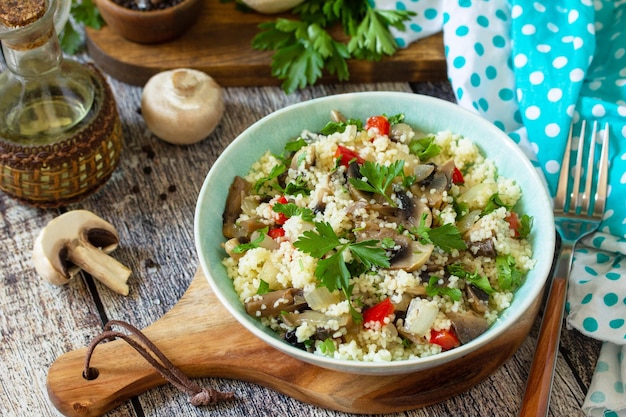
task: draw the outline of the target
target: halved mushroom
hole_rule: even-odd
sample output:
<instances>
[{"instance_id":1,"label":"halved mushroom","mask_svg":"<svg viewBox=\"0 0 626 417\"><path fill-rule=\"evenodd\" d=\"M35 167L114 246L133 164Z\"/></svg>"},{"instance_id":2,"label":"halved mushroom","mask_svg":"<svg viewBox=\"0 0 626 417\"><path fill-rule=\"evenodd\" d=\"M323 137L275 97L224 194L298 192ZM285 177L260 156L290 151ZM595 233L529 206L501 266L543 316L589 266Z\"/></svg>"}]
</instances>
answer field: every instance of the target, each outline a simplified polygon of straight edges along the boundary
<instances>
[{"instance_id":1,"label":"halved mushroom","mask_svg":"<svg viewBox=\"0 0 626 417\"><path fill-rule=\"evenodd\" d=\"M127 281L131 272L128 268L107 254L118 248L119 236L113 225L88 210L74 210L65 213L53 219L40 232L35 241L32 257L36 270L40 276L52 284L59 285L68 283L81 269L88 273L119 294L128 295L129 291Z\"/></svg>"},{"instance_id":2,"label":"halved mushroom","mask_svg":"<svg viewBox=\"0 0 626 417\"><path fill-rule=\"evenodd\" d=\"M430 207L439 207L443 200L443 194L451 188L452 182L452 173L455 167L454 160L450 160L442 165L438 166L434 172L422 181L418 182L411 187L411 190L414 194L422 196L426 198Z\"/></svg>"},{"instance_id":3,"label":"halved mushroom","mask_svg":"<svg viewBox=\"0 0 626 417\"><path fill-rule=\"evenodd\" d=\"M245 302L246 311L250 316L257 317L271 317L280 315L283 312L292 312L296 310L308 308L301 289L291 288L287 289L274 291L262 295L258 295Z\"/></svg>"},{"instance_id":4,"label":"halved mushroom","mask_svg":"<svg viewBox=\"0 0 626 417\"><path fill-rule=\"evenodd\" d=\"M462 344L465 344L476 338L488 330L489 326L487 320L483 317L479 316L471 311L461 313L451 312L445 313L450 320L459 339Z\"/></svg>"},{"instance_id":5,"label":"halved mushroom","mask_svg":"<svg viewBox=\"0 0 626 417\"><path fill-rule=\"evenodd\" d=\"M489 295L483 290L473 284L469 284L465 286L466 297L471 308L477 313L482 314L486 312L489 308L488 303L489 299Z\"/></svg>"},{"instance_id":6,"label":"halved mushroom","mask_svg":"<svg viewBox=\"0 0 626 417\"><path fill-rule=\"evenodd\" d=\"M490 258L495 259L497 255L494 243L492 238L486 238L479 241L473 242L466 242L468 249L472 255L476 257L481 256Z\"/></svg>"},{"instance_id":7,"label":"halved mushroom","mask_svg":"<svg viewBox=\"0 0 626 417\"><path fill-rule=\"evenodd\" d=\"M398 248L394 252L390 260L390 269L396 270L401 269L409 272L416 271L428 261L434 249L434 244L424 244L414 240L405 235L397 235L393 238Z\"/></svg>"},{"instance_id":8,"label":"halved mushroom","mask_svg":"<svg viewBox=\"0 0 626 417\"><path fill-rule=\"evenodd\" d=\"M363 191L358 189L351 183L350 179L362 179L362 176L360 172L360 167L358 163L352 161L346 170L346 181L347 187L352 198L356 201L362 200L369 201L373 199L374 193Z\"/></svg>"},{"instance_id":9,"label":"halved mushroom","mask_svg":"<svg viewBox=\"0 0 626 417\"><path fill-rule=\"evenodd\" d=\"M225 208L222 216L223 220L222 234L227 238L231 238L238 237L236 222L242 211L242 202L246 195L250 194L251 184L246 180L239 176L235 176L229 188Z\"/></svg>"}]
</instances>

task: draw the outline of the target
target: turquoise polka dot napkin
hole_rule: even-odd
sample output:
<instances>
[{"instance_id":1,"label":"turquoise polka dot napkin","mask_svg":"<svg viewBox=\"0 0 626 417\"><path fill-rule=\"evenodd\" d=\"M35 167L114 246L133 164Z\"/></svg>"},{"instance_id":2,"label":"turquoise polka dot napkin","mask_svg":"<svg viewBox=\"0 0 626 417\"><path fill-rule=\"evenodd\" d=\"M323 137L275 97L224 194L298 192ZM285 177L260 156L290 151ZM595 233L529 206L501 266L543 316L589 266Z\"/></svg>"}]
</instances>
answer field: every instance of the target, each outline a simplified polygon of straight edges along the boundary
<instances>
[{"instance_id":1,"label":"turquoise polka dot napkin","mask_svg":"<svg viewBox=\"0 0 626 417\"><path fill-rule=\"evenodd\" d=\"M578 132L582 120L599 122L601 133L606 123L610 126L610 184L606 212L599 231L579 244L575 253L568 292L567 325L589 336L604 341L593 379L583 408L588 415L597 416L605 415L626 416L626 367L621 365L626 343L626 1L602 0L371 0L378 8L411 10L417 13L404 31L393 30L398 44L403 47L442 30L449 78L458 103L489 120L506 132L520 146L542 175L550 192L554 195L570 124L574 122Z\"/></svg>"}]
</instances>

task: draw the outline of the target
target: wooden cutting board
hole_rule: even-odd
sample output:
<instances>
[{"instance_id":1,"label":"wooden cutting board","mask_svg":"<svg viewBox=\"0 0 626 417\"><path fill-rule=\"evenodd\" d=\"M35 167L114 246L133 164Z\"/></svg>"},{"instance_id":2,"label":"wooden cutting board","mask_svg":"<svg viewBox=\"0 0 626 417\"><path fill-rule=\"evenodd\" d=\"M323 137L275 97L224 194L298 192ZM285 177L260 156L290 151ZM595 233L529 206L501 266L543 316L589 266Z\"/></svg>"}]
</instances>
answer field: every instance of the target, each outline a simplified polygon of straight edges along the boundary
<instances>
[{"instance_id":1,"label":"wooden cutting board","mask_svg":"<svg viewBox=\"0 0 626 417\"><path fill-rule=\"evenodd\" d=\"M391 376L362 376L332 371L301 362L276 350L253 336L230 315L213 293L203 274L199 270L186 292L176 305L160 319L143 330L146 336L159 347L166 356L190 378L221 377L242 380L265 386L304 402L322 407L350 413L371 414L398 412L421 407L439 402L467 390L494 372L515 352L528 334L540 307L541 297L537 298L526 315L509 330L482 349L435 368L405 375ZM82 375L87 347L61 355L48 370L47 387L50 400L59 411L67 416L85 417L102 415L135 396L165 383L163 377L121 339L98 345L89 365L99 371L97 379L85 380Z\"/></svg>"},{"instance_id":2,"label":"wooden cutting board","mask_svg":"<svg viewBox=\"0 0 626 417\"><path fill-rule=\"evenodd\" d=\"M199 69L208 73L222 86L255 86L278 85L282 82L271 75L271 52L253 50L251 46L252 38L259 32L258 25L263 22L272 21L277 17L253 13L246 13L236 10L234 2L224 4L217 0L204 0L203 9L198 21L181 37L169 42L153 45L139 44L124 39L107 26L99 30L86 28L86 43L89 54L101 69L116 79L134 85L143 86L150 77L160 71L184 67ZM389 82L442 81L447 78L442 36L438 34L418 41L379 62L367 62L353 60L349 61L350 82ZM334 82L337 78L326 76L319 82Z\"/></svg>"}]
</instances>

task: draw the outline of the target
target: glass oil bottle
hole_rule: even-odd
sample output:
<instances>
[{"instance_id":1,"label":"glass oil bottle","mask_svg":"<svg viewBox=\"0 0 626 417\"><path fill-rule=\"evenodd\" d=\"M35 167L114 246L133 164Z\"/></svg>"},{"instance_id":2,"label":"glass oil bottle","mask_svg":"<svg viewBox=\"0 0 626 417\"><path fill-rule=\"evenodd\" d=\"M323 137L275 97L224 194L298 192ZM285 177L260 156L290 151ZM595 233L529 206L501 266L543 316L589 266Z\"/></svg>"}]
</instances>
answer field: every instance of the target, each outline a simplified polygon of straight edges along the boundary
<instances>
[{"instance_id":1,"label":"glass oil bottle","mask_svg":"<svg viewBox=\"0 0 626 417\"><path fill-rule=\"evenodd\" d=\"M120 120L113 95L105 79L95 67L63 58L55 27L55 16L61 7L65 8L70 0L19 0L0 3L0 39L7 68L0 76L0 189L15 198L40 207L59 207L79 200L93 192L108 180L117 165L122 145Z\"/></svg>"}]
</instances>

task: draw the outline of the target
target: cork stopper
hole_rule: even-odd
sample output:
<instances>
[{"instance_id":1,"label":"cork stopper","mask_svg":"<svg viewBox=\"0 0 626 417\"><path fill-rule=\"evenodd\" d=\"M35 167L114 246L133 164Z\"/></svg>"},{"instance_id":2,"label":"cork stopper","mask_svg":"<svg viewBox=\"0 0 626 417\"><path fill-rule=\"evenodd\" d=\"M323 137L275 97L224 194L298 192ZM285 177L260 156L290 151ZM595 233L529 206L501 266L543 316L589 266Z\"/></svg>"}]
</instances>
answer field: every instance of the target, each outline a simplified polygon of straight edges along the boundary
<instances>
[{"instance_id":1,"label":"cork stopper","mask_svg":"<svg viewBox=\"0 0 626 417\"><path fill-rule=\"evenodd\" d=\"M41 18L45 14L46 8L45 0L5 0L0 3L0 20L5 26L13 28L25 26Z\"/></svg>"}]
</instances>

